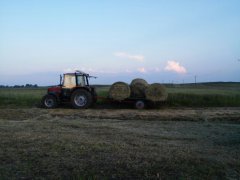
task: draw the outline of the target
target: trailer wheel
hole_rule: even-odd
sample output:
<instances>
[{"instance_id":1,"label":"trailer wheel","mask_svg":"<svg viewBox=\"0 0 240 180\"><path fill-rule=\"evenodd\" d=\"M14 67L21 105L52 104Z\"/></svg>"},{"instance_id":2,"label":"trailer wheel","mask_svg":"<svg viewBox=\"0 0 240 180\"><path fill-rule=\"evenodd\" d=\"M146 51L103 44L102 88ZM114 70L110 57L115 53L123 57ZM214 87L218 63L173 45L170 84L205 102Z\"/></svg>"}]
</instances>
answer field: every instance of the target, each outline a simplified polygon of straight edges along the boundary
<instances>
[{"instance_id":1,"label":"trailer wheel","mask_svg":"<svg viewBox=\"0 0 240 180\"><path fill-rule=\"evenodd\" d=\"M143 100L139 100L135 102L135 108L138 109L144 109L145 107L145 102Z\"/></svg>"},{"instance_id":2,"label":"trailer wheel","mask_svg":"<svg viewBox=\"0 0 240 180\"><path fill-rule=\"evenodd\" d=\"M54 108L56 108L58 104L57 101L56 97L52 95L46 95L42 98L41 105L42 103L42 107L49 109Z\"/></svg>"},{"instance_id":3,"label":"trailer wheel","mask_svg":"<svg viewBox=\"0 0 240 180\"><path fill-rule=\"evenodd\" d=\"M92 95L90 94L91 93L85 90L80 89L75 91L74 91L72 95L71 96L71 103L74 108L79 109L85 109L92 105L93 99Z\"/></svg>"}]
</instances>

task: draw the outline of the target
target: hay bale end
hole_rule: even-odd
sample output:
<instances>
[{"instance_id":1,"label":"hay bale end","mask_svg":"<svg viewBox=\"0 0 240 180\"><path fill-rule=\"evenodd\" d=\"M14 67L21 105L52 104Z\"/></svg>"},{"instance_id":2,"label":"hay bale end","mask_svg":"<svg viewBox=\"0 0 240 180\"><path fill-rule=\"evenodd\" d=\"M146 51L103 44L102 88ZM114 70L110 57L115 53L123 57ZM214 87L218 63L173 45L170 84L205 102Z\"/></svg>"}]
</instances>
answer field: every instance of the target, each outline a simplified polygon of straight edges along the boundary
<instances>
[{"instance_id":1,"label":"hay bale end","mask_svg":"<svg viewBox=\"0 0 240 180\"><path fill-rule=\"evenodd\" d=\"M143 79L138 78L133 80L132 81L130 85L131 91L131 97L136 98L145 98L145 91L148 86L149 86L147 82L148 81L146 81Z\"/></svg>"},{"instance_id":2,"label":"hay bale end","mask_svg":"<svg viewBox=\"0 0 240 180\"><path fill-rule=\"evenodd\" d=\"M120 101L124 100L125 99L130 97L130 88L128 84L124 82L114 82L116 83L112 84L109 90L108 97L115 100Z\"/></svg>"},{"instance_id":3,"label":"hay bale end","mask_svg":"<svg viewBox=\"0 0 240 180\"><path fill-rule=\"evenodd\" d=\"M166 90L165 86L158 83L154 83L147 87L147 88L145 92L146 96L146 99L151 101L156 102L165 101L167 99L168 95L167 91Z\"/></svg>"}]
</instances>

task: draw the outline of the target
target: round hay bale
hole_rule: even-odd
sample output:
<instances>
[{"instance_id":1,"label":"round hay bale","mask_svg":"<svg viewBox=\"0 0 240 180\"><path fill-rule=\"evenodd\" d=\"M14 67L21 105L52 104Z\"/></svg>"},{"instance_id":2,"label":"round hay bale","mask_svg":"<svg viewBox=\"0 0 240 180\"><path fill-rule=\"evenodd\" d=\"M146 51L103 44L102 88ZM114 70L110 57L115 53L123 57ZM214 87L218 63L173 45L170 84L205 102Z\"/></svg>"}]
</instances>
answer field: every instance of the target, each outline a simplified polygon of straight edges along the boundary
<instances>
[{"instance_id":1,"label":"round hay bale","mask_svg":"<svg viewBox=\"0 0 240 180\"><path fill-rule=\"evenodd\" d=\"M116 83L112 84L109 90L108 96L110 96L108 97L118 101L121 101L125 99L130 97L130 88L128 84L123 82L114 82Z\"/></svg>"},{"instance_id":2,"label":"round hay bale","mask_svg":"<svg viewBox=\"0 0 240 180\"><path fill-rule=\"evenodd\" d=\"M154 102L165 101L167 99L168 95L167 91L166 90L165 86L158 83L154 83L147 87L146 92L145 90L146 98L146 99Z\"/></svg>"},{"instance_id":3,"label":"round hay bale","mask_svg":"<svg viewBox=\"0 0 240 180\"><path fill-rule=\"evenodd\" d=\"M143 79L138 78L133 80L132 81L130 85L131 91L131 97L140 98L145 98L145 91L148 86L149 86L147 82L148 81L146 81Z\"/></svg>"}]
</instances>

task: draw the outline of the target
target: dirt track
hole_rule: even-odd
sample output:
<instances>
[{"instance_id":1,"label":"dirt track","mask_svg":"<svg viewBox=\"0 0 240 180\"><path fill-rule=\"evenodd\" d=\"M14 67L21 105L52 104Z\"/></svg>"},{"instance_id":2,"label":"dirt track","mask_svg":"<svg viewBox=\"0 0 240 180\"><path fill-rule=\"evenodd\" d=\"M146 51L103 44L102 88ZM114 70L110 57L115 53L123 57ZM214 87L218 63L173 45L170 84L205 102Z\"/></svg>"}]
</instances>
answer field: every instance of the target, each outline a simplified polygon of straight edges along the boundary
<instances>
[{"instance_id":1,"label":"dirt track","mask_svg":"<svg viewBox=\"0 0 240 180\"><path fill-rule=\"evenodd\" d=\"M73 119L83 118L86 119L103 119L134 120L144 120L177 121L229 121L240 122L240 107L231 108L230 107L226 108L186 108L164 109L146 110L124 109L91 109L81 110L65 108L50 109L50 110L38 108L4 109L0 109L0 119L15 120L38 119L46 119L56 117L56 118Z\"/></svg>"}]
</instances>

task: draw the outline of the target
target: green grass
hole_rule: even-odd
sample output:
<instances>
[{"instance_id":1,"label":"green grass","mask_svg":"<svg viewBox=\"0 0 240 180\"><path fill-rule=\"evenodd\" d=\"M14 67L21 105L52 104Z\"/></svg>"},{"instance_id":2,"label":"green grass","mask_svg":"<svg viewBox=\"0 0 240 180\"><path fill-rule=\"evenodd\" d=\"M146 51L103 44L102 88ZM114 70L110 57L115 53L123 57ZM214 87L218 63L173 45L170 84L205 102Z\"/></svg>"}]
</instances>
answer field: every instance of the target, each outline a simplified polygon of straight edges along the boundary
<instances>
[{"instance_id":1,"label":"green grass","mask_svg":"<svg viewBox=\"0 0 240 180\"><path fill-rule=\"evenodd\" d=\"M170 106L178 106L197 107L225 107L229 106L234 107L240 106L240 95L229 95L209 94L197 94L177 93L170 93L166 104Z\"/></svg>"},{"instance_id":2,"label":"green grass","mask_svg":"<svg viewBox=\"0 0 240 180\"><path fill-rule=\"evenodd\" d=\"M203 84L196 84L198 85L193 84L175 85L167 85L167 90L169 94L167 102L165 104L171 107L181 106L192 107L211 107L215 106L220 107L232 106L232 107L236 106L240 106L240 83L205 83ZM39 105L42 97L47 92L47 88L31 88L33 89L25 88L4 88L0 90L0 107L34 107ZM103 97L107 97L107 93L110 86L96 86L98 96ZM102 104L106 103L105 99L99 98L97 104Z\"/></svg>"},{"instance_id":3,"label":"green grass","mask_svg":"<svg viewBox=\"0 0 240 180\"><path fill-rule=\"evenodd\" d=\"M172 106L189 106L202 107L206 106L207 107L216 106L220 107L231 106L240 106L240 83L207 83L203 84L199 84L195 85L196 84L172 86L167 86L167 90L169 94L168 100L167 101L167 105Z\"/></svg>"},{"instance_id":4,"label":"green grass","mask_svg":"<svg viewBox=\"0 0 240 180\"><path fill-rule=\"evenodd\" d=\"M39 105L40 102L43 95L46 94L47 90L46 88L3 88L1 89L0 90L0 106L3 107L31 107Z\"/></svg>"}]
</instances>

